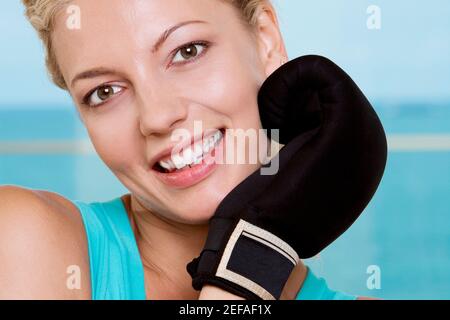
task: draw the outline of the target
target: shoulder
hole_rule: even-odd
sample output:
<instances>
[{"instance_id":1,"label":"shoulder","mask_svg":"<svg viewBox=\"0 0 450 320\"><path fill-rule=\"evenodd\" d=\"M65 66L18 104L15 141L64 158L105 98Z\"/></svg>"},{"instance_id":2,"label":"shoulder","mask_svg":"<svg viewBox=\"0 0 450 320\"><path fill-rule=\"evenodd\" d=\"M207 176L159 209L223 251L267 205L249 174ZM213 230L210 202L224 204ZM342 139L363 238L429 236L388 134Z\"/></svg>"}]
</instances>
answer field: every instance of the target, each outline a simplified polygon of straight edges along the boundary
<instances>
[{"instance_id":1,"label":"shoulder","mask_svg":"<svg viewBox=\"0 0 450 320\"><path fill-rule=\"evenodd\" d=\"M76 206L70 201L59 194L47 191L29 189L21 187L8 185L0 187L0 225L1 231L0 235L4 238L6 234L14 238L18 238L10 231L12 227L16 231L24 230L19 233L25 234L26 230L30 235L28 238L39 235L40 236L39 232L51 232L46 233L47 237L55 237L69 240L81 240L83 233L83 226L81 217Z\"/></svg>"},{"instance_id":2,"label":"shoulder","mask_svg":"<svg viewBox=\"0 0 450 320\"><path fill-rule=\"evenodd\" d=\"M58 194L47 191L33 190L15 186L0 186L0 262L0 299L88 299L90 294L89 277L89 258L87 248L87 242L81 217L76 207L68 200Z\"/></svg>"},{"instance_id":3,"label":"shoulder","mask_svg":"<svg viewBox=\"0 0 450 320\"><path fill-rule=\"evenodd\" d=\"M360 296L355 300L382 300L382 299L371 297Z\"/></svg>"}]
</instances>

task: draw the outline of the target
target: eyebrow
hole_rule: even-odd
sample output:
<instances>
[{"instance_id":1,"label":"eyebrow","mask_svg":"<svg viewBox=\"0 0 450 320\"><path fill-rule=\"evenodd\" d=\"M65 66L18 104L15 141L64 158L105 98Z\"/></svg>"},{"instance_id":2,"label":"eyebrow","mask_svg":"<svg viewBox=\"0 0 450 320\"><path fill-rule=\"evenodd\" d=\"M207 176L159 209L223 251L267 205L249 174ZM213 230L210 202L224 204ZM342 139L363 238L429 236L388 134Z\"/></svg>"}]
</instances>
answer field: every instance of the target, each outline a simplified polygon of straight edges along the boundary
<instances>
[{"instance_id":1,"label":"eyebrow","mask_svg":"<svg viewBox=\"0 0 450 320\"><path fill-rule=\"evenodd\" d=\"M200 20L187 20L189 21L184 21L177 24L169 28L163 32L155 43L152 47L152 53L156 53L173 32L182 27L186 25L197 23L207 23L206 21ZM101 67L100 68L96 68L81 72L74 77L71 82L71 87L78 81L84 79L89 79L101 76L115 74L121 74L113 69L109 69Z\"/></svg>"}]
</instances>

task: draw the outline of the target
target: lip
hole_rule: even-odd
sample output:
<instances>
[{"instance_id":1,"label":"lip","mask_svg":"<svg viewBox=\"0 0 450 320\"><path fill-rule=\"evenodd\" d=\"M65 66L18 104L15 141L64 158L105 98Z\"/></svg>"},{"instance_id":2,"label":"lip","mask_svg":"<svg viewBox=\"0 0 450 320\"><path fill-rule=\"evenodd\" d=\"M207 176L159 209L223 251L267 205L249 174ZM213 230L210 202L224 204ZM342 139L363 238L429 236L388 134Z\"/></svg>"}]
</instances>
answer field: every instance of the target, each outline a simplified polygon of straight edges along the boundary
<instances>
[{"instance_id":1,"label":"lip","mask_svg":"<svg viewBox=\"0 0 450 320\"><path fill-rule=\"evenodd\" d=\"M167 173L163 173L153 169L153 166L151 167L153 172L159 179L161 181L170 187L182 189L190 187L200 182L208 177L216 169L218 165L215 160L215 156L218 154L218 150L222 150L224 152L225 131L223 131L223 136L219 144L206 155L202 160L200 164L195 165L191 168L192 167L187 166L181 170L173 172ZM198 141L198 139L193 141Z\"/></svg>"}]
</instances>

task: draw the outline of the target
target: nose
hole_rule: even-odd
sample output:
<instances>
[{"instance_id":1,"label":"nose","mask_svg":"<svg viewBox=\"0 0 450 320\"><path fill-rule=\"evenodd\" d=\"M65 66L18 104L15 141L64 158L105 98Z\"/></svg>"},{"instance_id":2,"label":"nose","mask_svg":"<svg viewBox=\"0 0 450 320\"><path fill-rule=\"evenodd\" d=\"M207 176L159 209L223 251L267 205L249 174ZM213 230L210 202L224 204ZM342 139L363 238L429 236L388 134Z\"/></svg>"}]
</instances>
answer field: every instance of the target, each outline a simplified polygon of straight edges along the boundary
<instances>
[{"instance_id":1,"label":"nose","mask_svg":"<svg viewBox=\"0 0 450 320\"><path fill-rule=\"evenodd\" d=\"M144 91L139 96L139 129L144 136L155 135L162 135L172 131L177 124L185 121L187 117L188 112L186 103L174 93L174 89L171 90L160 84Z\"/></svg>"}]
</instances>

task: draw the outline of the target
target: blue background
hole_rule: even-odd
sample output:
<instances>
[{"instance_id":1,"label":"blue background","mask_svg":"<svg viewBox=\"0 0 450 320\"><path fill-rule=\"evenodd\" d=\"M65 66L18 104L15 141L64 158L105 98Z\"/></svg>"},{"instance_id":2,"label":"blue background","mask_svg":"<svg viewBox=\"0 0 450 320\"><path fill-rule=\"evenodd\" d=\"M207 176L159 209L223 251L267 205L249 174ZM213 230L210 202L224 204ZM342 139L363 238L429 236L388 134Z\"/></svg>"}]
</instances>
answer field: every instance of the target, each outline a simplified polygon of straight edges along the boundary
<instances>
[{"instance_id":1,"label":"blue background","mask_svg":"<svg viewBox=\"0 0 450 320\"><path fill-rule=\"evenodd\" d=\"M450 299L450 65L450 1L438 0L412 2L404 0L317 0L313 1L279 0L274 2L278 12L281 30L291 59L304 54L320 54L329 57L349 73L372 102L384 125L390 142L389 158L384 178L376 195L359 220L340 238L317 257L306 261L316 273L326 278L332 288L350 293L389 299ZM69 198L87 201L104 201L128 192L88 146L87 135L78 118L68 94L51 84L46 74L42 47L36 35L23 16L23 9L19 1L4 1L0 15L0 72L0 184L12 184L57 192ZM366 25L368 5L381 7L381 30L369 30ZM380 268L381 288L369 290L366 282L369 276L366 269L373 264ZM79 142L87 148L70 147ZM34 152L30 144L40 150Z\"/></svg>"}]
</instances>

